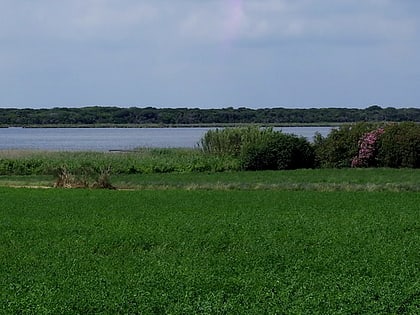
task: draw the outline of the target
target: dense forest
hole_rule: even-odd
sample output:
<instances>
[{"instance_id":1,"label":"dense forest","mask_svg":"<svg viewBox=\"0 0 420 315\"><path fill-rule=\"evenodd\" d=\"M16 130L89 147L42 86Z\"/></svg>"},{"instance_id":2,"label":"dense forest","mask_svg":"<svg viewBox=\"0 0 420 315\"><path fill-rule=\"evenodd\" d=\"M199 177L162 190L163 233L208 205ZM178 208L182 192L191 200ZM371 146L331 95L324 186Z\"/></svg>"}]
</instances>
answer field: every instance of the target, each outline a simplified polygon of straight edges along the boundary
<instances>
[{"instance_id":1,"label":"dense forest","mask_svg":"<svg viewBox=\"0 0 420 315\"><path fill-rule=\"evenodd\" d=\"M29 109L20 109L10 108L0 109L0 126L24 126L79 125L156 125L161 126L194 125L241 124L251 123L279 125L292 124L311 124L342 123L368 121L374 122L381 121L392 121L396 122L407 121L420 122L420 108L382 108L376 105L364 109L330 108L291 109L283 108L264 108L260 109L238 108L207 109L189 108L158 108L148 107L142 108L134 107L128 108L95 106L91 107L75 108Z\"/></svg>"}]
</instances>

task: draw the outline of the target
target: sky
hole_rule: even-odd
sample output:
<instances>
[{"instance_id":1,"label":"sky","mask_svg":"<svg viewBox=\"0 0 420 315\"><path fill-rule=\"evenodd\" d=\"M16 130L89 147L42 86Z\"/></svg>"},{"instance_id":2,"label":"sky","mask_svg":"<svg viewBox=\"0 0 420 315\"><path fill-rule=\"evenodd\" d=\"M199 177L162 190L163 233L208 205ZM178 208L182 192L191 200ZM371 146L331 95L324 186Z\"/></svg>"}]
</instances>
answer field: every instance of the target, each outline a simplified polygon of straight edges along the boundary
<instances>
[{"instance_id":1,"label":"sky","mask_svg":"<svg viewBox=\"0 0 420 315\"><path fill-rule=\"evenodd\" d=\"M153 0L0 0L0 108L34 108L98 106L177 108L221 108L230 107L267 108L278 107L293 108L334 107L365 108L369 106L420 108L420 0Z\"/></svg>"}]
</instances>

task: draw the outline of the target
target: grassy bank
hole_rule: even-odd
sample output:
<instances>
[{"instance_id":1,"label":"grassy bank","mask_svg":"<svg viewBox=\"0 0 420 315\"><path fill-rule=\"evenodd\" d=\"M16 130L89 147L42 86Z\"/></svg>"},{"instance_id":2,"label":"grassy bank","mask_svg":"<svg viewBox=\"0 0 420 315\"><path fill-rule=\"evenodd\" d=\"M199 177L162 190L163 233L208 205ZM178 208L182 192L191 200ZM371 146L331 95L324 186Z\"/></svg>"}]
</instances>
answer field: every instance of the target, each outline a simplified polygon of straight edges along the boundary
<instances>
[{"instance_id":1,"label":"grassy bank","mask_svg":"<svg viewBox=\"0 0 420 315\"><path fill-rule=\"evenodd\" d=\"M0 312L7 314L58 314L136 313L153 314L338 314L419 313L419 251L420 194L416 193L361 192L219 191L156 190L132 191L71 190L54 189L44 190L0 188L0 284Z\"/></svg>"},{"instance_id":2,"label":"grassy bank","mask_svg":"<svg viewBox=\"0 0 420 315\"><path fill-rule=\"evenodd\" d=\"M145 189L177 189L200 190L206 189L219 190L299 190L322 191L405 191L420 192L420 169L382 169L307 169L284 171L227 172L168 173L130 174L113 174L110 181L117 189L132 189L136 190ZM53 187L56 179L52 176L39 175L21 176L11 175L7 176L3 175L0 179L0 186L29 187Z\"/></svg>"},{"instance_id":3,"label":"grassy bank","mask_svg":"<svg viewBox=\"0 0 420 315\"><path fill-rule=\"evenodd\" d=\"M257 190L300 190L323 191L407 191L420 192L420 170L402 169L299 169L301 170L275 171L235 172L213 173L185 173L129 175L115 175L112 181L115 186L120 188L143 189L213 189L230 190L234 189Z\"/></svg>"}]
</instances>

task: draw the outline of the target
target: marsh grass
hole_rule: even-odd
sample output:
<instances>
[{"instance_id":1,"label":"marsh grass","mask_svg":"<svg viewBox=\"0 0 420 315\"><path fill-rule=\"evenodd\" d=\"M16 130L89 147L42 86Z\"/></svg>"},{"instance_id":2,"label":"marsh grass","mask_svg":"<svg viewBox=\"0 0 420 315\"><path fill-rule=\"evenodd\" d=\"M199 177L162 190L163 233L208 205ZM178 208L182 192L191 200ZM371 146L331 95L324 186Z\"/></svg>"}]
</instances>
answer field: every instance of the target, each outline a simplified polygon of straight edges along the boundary
<instances>
[{"instance_id":1,"label":"marsh grass","mask_svg":"<svg viewBox=\"0 0 420 315\"><path fill-rule=\"evenodd\" d=\"M53 175L58 168L65 165L70 172L87 167L97 170L111 166L113 174L136 174L165 173L176 172L180 173L189 172L217 172L239 170L240 166L238 161L231 157L226 157L207 155L198 149L174 149L140 149L128 152L70 152L26 151L14 150L0 151L0 175Z\"/></svg>"}]
</instances>

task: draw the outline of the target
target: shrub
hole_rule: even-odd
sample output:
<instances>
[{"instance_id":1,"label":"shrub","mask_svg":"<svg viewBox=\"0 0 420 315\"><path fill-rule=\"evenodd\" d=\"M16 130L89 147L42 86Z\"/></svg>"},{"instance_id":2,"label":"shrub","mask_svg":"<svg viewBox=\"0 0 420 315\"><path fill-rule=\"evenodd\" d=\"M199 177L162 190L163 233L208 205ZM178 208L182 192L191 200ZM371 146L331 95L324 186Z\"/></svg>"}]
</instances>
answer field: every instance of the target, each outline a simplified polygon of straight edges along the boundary
<instances>
[{"instance_id":1,"label":"shrub","mask_svg":"<svg viewBox=\"0 0 420 315\"><path fill-rule=\"evenodd\" d=\"M351 166L353 158L358 155L359 148L358 147L358 143L363 135L379 127L377 124L367 123L363 122L361 123L342 125L337 129L333 129L328 136L324 137L317 133L314 140L314 145L316 157L316 165L320 167L338 168L349 167Z\"/></svg>"},{"instance_id":2,"label":"shrub","mask_svg":"<svg viewBox=\"0 0 420 315\"><path fill-rule=\"evenodd\" d=\"M378 145L378 165L384 167L392 167L397 168L401 167L412 168L420 168L420 124L405 122L406 123L392 124L385 126L383 134L379 140Z\"/></svg>"},{"instance_id":3,"label":"shrub","mask_svg":"<svg viewBox=\"0 0 420 315\"><path fill-rule=\"evenodd\" d=\"M269 137L274 132L272 128L267 128L261 129L254 126L252 127L232 128L216 129L207 131L199 143L199 145L204 152L219 155L228 155L236 157L240 157L243 146L248 143L256 143L263 140L265 137Z\"/></svg>"},{"instance_id":4,"label":"shrub","mask_svg":"<svg viewBox=\"0 0 420 315\"><path fill-rule=\"evenodd\" d=\"M275 132L261 142L251 143L244 146L241 156L242 168L246 170L282 170L302 168L310 168L314 166L314 152L312 147L306 139L292 135Z\"/></svg>"},{"instance_id":5,"label":"shrub","mask_svg":"<svg viewBox=\"0 0 420 315\"><path fill-rule=\"evenodd\" d=\"M116 188L111 184L110 177L111 171L110 167L106 168L102 168L98 170L94 170L94 168L85 167L71 171L68 167L64 165L57 168L55 174L56 179L54 187L65 188L91 188L112 189Z\"/></svg>"},{"instance_id":6,"label":"shrub","mask_svg":"<svg viewBox=\"0 0 420 315\"><path fill-rule=\"evenodd\" d=\"M380 128L364 134L358 143L358 154L353 159L351 165L353 167L371 167L376 166L377 162L378 142L381 136L384 132L384 128Z\"/></svg>"},{"instance_id":7,"label":"shrub","mask_svg":"<svg viewBox=\"0 0 420 315\"><path fill-rule=\"evenodd\" d=\"M94 177L96 177L95 180L91 186L92 188L109 189L115 189L115 188L111 183L110 177L111 175L111 169L109 166L108 168L104 168L100 170L100 172Z\"/></svg>"},{"instance_id":8,"label":"shrub","mask_svg":"<svg viewBox=\"0 0 420 315\"><path fill-rule=\"evenodd\" d=\"M246 128L228 128L220 130L218 129L208 131L202 139L200 144L204 152L219 155L230 155L238 158L242 169L247 170L271 170L286 169L309 168L314 166L314 152L312 147L308 141L304 138L282 133L269 128L248 127Z\"/></svg>"},{"instance_id":9,"label":"shrub","mask_svg":"<svg viewBox=\"0 0 420 315\"><path fill-rule=\"evenodd\" d=\"M66 166L62 166L62 167L57 168L56 173L55 175L56 179L54 186L54 187L65 188L72 188L76 186L79 187L83 187L76 179L74 175L69 172Z\"/></svg>"}]
</instances>

